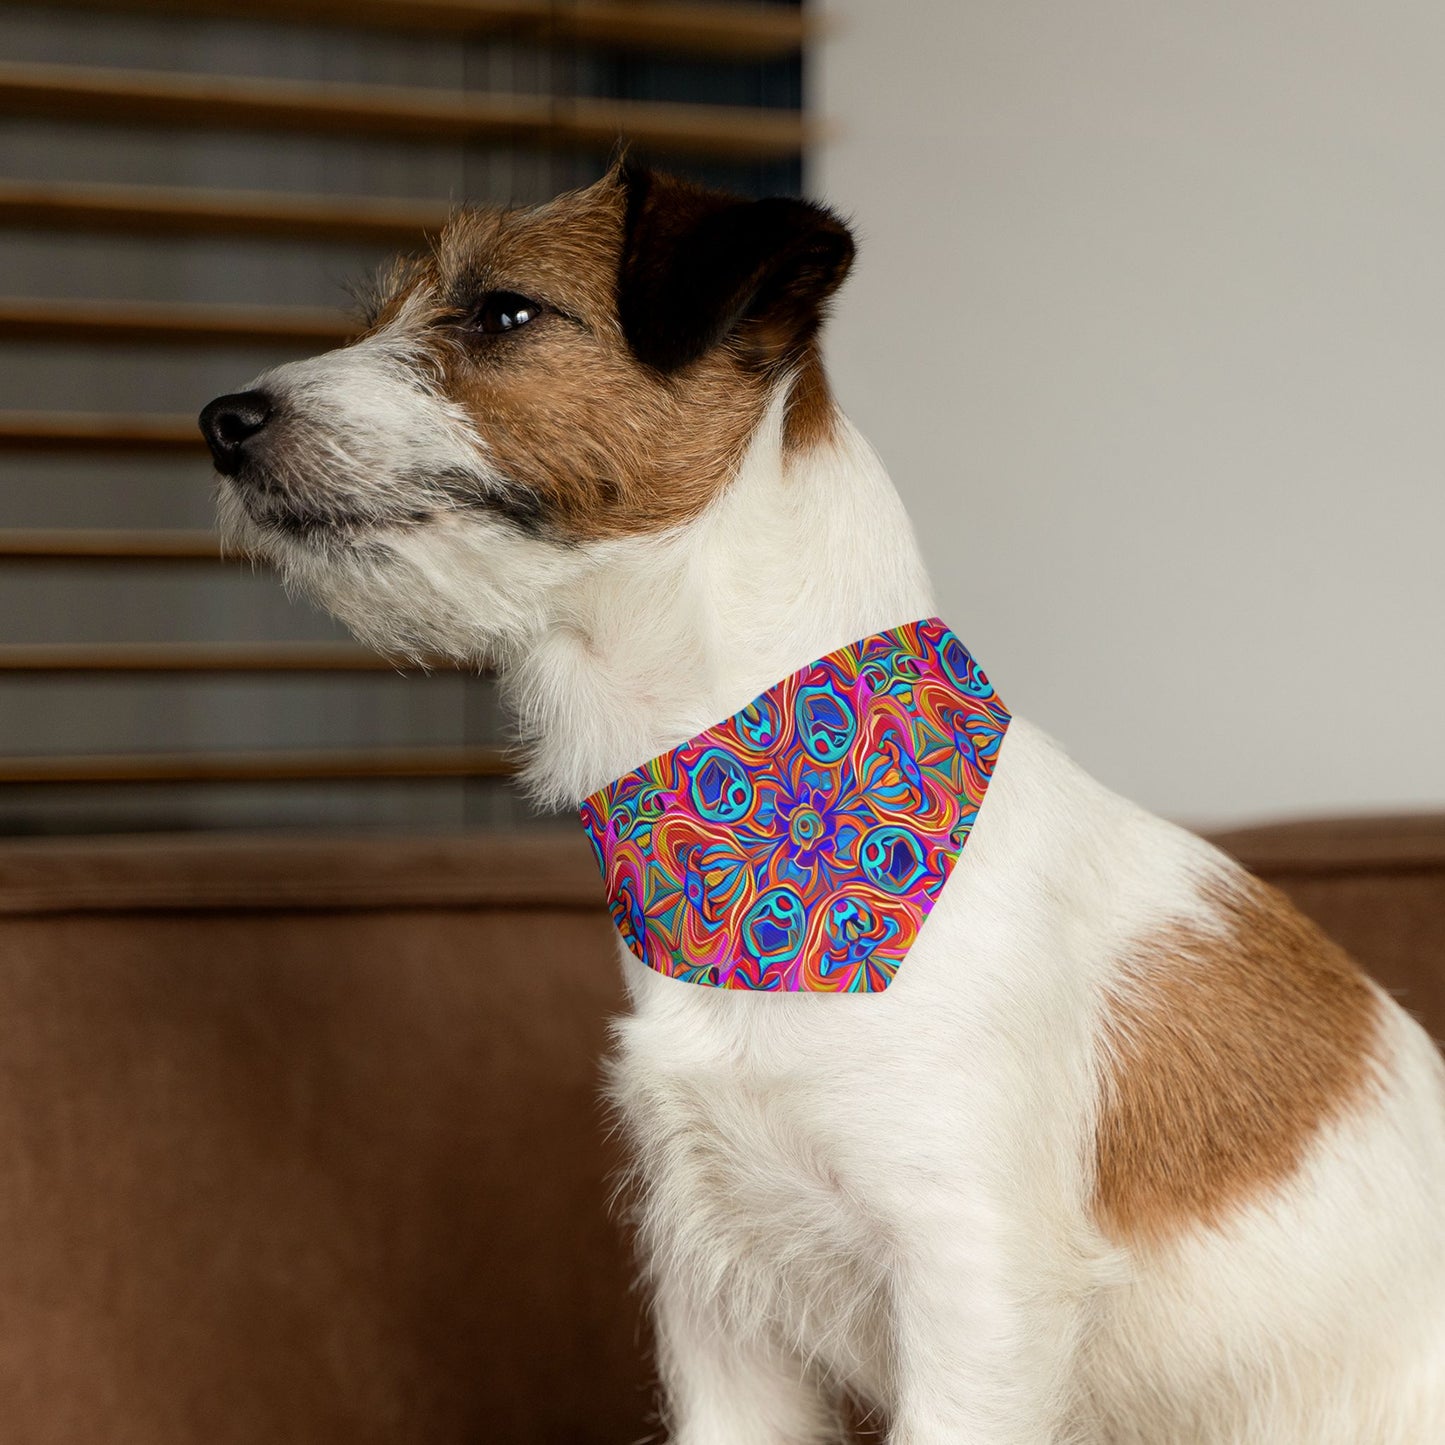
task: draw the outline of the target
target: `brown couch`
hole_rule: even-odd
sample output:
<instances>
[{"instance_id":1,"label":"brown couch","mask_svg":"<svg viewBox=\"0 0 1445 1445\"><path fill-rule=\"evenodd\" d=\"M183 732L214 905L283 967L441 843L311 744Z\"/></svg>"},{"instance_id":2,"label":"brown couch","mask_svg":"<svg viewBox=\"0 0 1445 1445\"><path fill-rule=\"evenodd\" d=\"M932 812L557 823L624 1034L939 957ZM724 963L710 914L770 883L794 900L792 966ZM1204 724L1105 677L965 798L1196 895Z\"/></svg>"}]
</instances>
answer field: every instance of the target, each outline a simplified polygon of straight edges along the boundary
<instances>
[{"instance_id":1,"label":"brown couch","mask_svg":"<svg viewBox=\"0 0 1445 1445\"><path fill-rule=\"evenodd\" d=\"M0 843L0 1437L9 1445L300 1445L494 1442L624 1445L654 1430L646 1343L621 1236L604 1209L612 1157L596 1092L608 1018L621 998L597 881L579 837L569 830L520 838L340 839L200 837ZM1237 832L1220 841L1295 896L1433 1028L1445 1034L1445 817L1309 823Z\"/></svg>"}]
</instances>

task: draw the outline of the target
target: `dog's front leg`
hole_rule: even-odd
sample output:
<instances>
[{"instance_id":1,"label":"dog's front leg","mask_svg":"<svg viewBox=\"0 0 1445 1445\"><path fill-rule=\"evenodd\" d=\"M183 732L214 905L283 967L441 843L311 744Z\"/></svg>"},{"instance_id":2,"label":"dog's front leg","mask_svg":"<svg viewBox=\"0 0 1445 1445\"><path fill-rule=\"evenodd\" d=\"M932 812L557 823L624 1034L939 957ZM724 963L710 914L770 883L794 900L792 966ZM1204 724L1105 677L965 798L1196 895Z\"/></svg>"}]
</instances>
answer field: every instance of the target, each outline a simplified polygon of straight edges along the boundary
<instances>
[{"instance_id":1,"label":"dog's front leg","mask_svg":"<svg viewBox=\"0 0 1445 1445\"><path fill-rule=\"evenodd\" d=\"M834 1445L841 1436L837 1416L799 1358L763 1338L747 1337L727 1323L713 1305L689 1299L680 1283L663 1280L656 1291L654 1309L669 1445Z\"/></svg>"},{"instance_id":2,"label":"dog's front leg","mask_svg":"<svg viewBox=\"0 0 1445 1445\"><path fill-rule=\"evenodd\" d=\"M889 1445L1084 1445L1093 1438L1078 1418L1068 1419L1080 1310L1021 1231L1010 1241L994 1213L985 1226L973 1211L940 1209L927 1226L916 1220L907 1251L898 1262L894 1282L895 1384Z\"/></svg>"}]
</instances>

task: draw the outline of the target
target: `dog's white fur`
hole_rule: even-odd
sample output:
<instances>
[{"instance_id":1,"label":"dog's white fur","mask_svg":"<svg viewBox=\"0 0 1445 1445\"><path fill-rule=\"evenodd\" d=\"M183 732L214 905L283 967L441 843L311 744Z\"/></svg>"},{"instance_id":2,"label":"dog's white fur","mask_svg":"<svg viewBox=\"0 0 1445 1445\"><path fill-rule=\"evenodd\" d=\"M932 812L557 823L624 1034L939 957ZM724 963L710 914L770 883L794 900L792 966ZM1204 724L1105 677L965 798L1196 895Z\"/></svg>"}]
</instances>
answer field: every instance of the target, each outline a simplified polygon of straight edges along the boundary
<instances>
[{"instance_id":1,"label":"dog's white fur","mask_svg":"<svg viewBox=\"0 0 1445 1445\"><path fill-rule=\"evenodd\" d=\"M1445 1069L1425 1034L1387 999L1374 1093L1315 1139L1304 1167L1283 1187L1243 1205L1220 1230L1199 1225L1160 1250L1132 1250L1106 1240L1090 1210L1105 1001L1129 983L1124 961L1138 940L1179 919L1215 927L1204 895L1234 867L1210 846L1118 799L1082 773L1038 730L1014 720L972 839L918 942L887 992L869 997L757 996L686 986L648 971L620 946L634 1010L617 1028L614 1092L636 1151L671 1435L677 1445L807 1445L837 1438L833 1402L840 1386L881 1407L895 1445L1422 1445L1445 1438ZM908 520L876 455L846 422L812 451L784 447L782 382L733 482L698 519L667 534L558 547L474 511L445 512L423 527L381 527L368 551L267 533L225 489L228 528L380 647L494 660L527 739L531 787L548 802L568 803L727 715L796 667L867 634L935 611ZM410 365L387 331L358 346L270 374L261 384L317 418L363 416L338 464L364 500L444 454L489 484L485 440Z\"/></svg>"}]
</instances>

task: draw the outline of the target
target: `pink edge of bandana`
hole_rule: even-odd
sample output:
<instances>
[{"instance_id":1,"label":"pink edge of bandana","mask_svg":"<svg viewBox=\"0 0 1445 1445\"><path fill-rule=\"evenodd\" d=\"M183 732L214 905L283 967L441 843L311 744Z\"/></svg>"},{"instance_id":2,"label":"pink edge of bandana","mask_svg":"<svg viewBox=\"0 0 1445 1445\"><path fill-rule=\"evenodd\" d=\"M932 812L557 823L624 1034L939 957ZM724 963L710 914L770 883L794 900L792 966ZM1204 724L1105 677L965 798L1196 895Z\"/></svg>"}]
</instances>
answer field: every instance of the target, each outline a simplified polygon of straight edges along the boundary
<instances>
[{"instance_id":1,"label":"pink edge of bandana","mask_svg":"<svg viewBox=\"0 0 1445 1445\"><path fill-rule=\"evenodd\" d=\"M982 802L1010 716L967 650L940 620L932 617L884 631L837 650L774 685L731 717L614 781L585 800L580 816L603 873L611 915L627 946L643 963L669 977L710 987L791 992L875 992L889 985L961 853Z\"/></svg>"}]
</instances>

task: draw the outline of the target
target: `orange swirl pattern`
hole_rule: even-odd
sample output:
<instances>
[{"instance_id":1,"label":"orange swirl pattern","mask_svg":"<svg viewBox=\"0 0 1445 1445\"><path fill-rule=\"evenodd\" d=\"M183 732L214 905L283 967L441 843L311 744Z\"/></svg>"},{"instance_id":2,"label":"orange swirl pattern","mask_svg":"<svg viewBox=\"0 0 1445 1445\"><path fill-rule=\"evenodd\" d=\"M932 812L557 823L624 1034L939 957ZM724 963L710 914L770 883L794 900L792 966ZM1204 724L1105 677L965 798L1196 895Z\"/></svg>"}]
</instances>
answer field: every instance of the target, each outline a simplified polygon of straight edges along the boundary
<instances>
[{"instance_id":1,"label":"orange swirl pattern","mask_svg":"<svg viewBox=\"0 0 1445 1445\"><path fill-rule=\"evenodd\" d=\"M610 912L626 944L646 965L673 978L706 986L771 991L874 992L889 985L962 851L985 794L1010 717L984 674L951 630L934 617L906 624L845 646L783 680L728 719L623 776L586 799L580 813L606 882Z\"/></svg>"}]
</instances>

